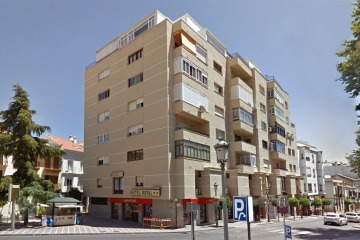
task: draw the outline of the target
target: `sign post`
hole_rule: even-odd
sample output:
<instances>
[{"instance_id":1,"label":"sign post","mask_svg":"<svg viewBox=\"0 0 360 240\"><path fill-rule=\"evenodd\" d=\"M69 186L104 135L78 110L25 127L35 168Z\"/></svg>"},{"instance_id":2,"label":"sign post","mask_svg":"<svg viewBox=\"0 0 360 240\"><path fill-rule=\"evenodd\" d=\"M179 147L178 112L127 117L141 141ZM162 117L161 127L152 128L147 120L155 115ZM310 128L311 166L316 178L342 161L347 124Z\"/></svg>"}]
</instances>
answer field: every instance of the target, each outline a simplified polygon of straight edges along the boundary
<instances>
[{"instance_id":1,"label":"sign post","mask_svg":"<svg viewBox=\"0 0 360 240\"><path fill-rule=\"evenodd\" d=\"M195 222L197 218L197 214L196 207L197 209L197 204L193 202L188 202L186 206L187 213L188 212L190 212L191 222L191 239L194 240L195 240Z\"/></svg>"},{"instance_id":2,"label":"sign post","mask_svg":"<svg viewBox=\"0 0 360 240\"><path fill-rule=\"evenodd\" d=\"M8 197L8 201L11 202L11 230L14 231L15 229L15 202L16 200L19 196L20 189L20 185L17 185L9 184Z\"/></svg>"},{"instance_id":3,"label":"sign post","mask_svg":"<svg viewBox=\"0 0 360 240\"><path fill-rule=\"evenodd\" d=\"M285 222L285 214L289 213L288 212L287 196L283 196L285 195L281 196L278 199L279 212L283 214L284 233L284 239L287 240L287 230ZM290 229L290 235L291 233L291 227Z\"/></svg>"},{"instance_id":4,"label":"sign post","mask_svg":"<svg viewBox=\"0 0 360 240\"><path fill-rule=\"evenodd\" d=\"M287 225L285 225L286 233L286 238L287 240L290 239L291 240L292 239L292 235L291 226Z\"/></svg>"},{"instance_id":5,"label":"sign post","mask_svg":"<svg viewBox=\"0 0 360 240\"><path fill-rule=\"evenodd\" d=\"M253 204L252 197L246 197L234 196L233 199L233 212L234 220L237 221L246 221L247 223L248 236L248 240L252 240L251 239L250 222L253 221Z\"/></svg>"}]
</instances>

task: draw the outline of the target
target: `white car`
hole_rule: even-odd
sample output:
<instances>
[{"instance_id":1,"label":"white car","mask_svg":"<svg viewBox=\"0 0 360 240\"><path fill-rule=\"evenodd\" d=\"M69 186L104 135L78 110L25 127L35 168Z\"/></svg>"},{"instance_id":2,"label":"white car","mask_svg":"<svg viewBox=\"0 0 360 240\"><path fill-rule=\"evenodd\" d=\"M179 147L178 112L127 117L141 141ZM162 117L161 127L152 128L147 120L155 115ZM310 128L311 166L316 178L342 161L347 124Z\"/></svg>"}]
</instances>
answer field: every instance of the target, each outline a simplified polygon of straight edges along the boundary
<instances>
[{"instance_id":1,"label":"white car","mask_svg":"<svg viewBox=\"0 0 360 240\"><path fill-rule=\"evenodd\" d=\"M354 222L358 222L359 224L360 220L360 213L352 212L346 212L345 214L348 220L348 221L352 222L352 221Z\"/></svg>"},{"instance_id":2,"label":"white car","mask_svg":"<svg viewBox=\"0 0 360 240\"><path fill-rule=\"evenodd\" d=\"M346 215L342 214L334 213L330 214L327 214L324 218L324 223L325 225L329 223L333 223L337 224L341 226L342 225L347 225L348 223L348 221Z\"/></svg>"}]
</instances>

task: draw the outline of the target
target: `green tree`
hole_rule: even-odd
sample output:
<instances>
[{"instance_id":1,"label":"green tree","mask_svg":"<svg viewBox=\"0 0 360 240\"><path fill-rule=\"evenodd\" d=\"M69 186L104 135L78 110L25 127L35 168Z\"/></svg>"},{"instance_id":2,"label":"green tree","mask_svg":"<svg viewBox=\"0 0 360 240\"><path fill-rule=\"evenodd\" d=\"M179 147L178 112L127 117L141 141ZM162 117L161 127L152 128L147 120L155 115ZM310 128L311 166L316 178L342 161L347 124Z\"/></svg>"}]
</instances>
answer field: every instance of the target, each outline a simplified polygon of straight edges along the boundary
<instances>
[{"instance_id":1,"label":"green tree","mask_svg":"<svg viewBox=\"0 0 360 240\"><path fill-rule=\"evenodd\" d=\"M324 212L324 206L328 206L332 204L332 200L328 199L322 199L322 216Z\"/></svg>"},{"instance_id":2,"label":"green tree","mask_svg":"<svg viewBox=\"0 0 360 240\"><path fill-rule=\"evenodd\" d=\"M322 200L318 198L314 198L314 199L311 203L312 206L314 206L314 211L316 215L317 213L317 208L321 206L322 206Z\"/></svg>"},{"instance_id":3,"label":"green tree","mask_svg":"<svg viewBox=\"0 0 360 240\"><path fill-rule=\"evenodd\" d=\"M345 60L337 65L337 69L341 74L341 78L338 80L345 85L345 92L350 94L350 97L354 98L358 96L360 92L360 39L360 0L357 0L354 5L354 9L352 15L353 19L351 29L353 33L353 38L344 42L344 49L336 54L343 59ZM356 106L356 110L360 110L360 104Z\"/></svg>"},{"instance_id":4,"label":"green tree","mask_svg":"<svg viewBox=\"0 0 360 240\"><path fill-rule=\"evenodd\" d=\"M299 201L299 203L301 207L301 218L303 218L304 211L304 207L306 207L310 206L310 200L306 198L300 198Z\"/></svg>"},{"instance_id":5,"label":"green tree","mask_svg":"<svg viewBox=\"0 0 360 240\"><path fill-rule=\"evenodd\" d=\"M357 137L356 141L358 146L359 146L357 149L353 150L352 154L351 154L345 157L348 161L351 168L351 171L357 173L359 178L360 176L360 132L358 129L357 133Z\"/></svg>"},{"instance_id":6,"label":"green tree","mask_svg":"<svg viewBox=\"0 0 360 240\"><path fill-rule=\"evenodd\" d=\"M27 200L30 195L37 201L45 201L49 198L54 197L53 185L50 181L41 179L36 173L34 168L37 158L48 159L54 156L60 156L64 154L63 150L49 146L47 140L40 138L41 135L51 130L49 126L40 125L34 122L32 118L37 112L30 109L30 102L28 93L17 83L13 87L14 94L7 110L0 111L0 140L0 154L13 157L13 164L16 171L13 175L10 181L4 182L3 178L0 180L5 188L10 182L20 185L20 196L25 208L25 218L24 223L26 226L28 220L27 215L28 209L31 205Z\"/></svg>"},{"instance_id":7,"label":"green tree","mask_svg":"<svg viewBox=\"0 0 360 240\"><path fill-rule=\"evenodd\" d=\"M289 205L293 208L294 212L294 220L296 216L295 210L295 206L296 208L299 204L299 200L298 199L293 197L294 198L289 198L288 203L289 201Z\"/></svg>"}]
</instances>

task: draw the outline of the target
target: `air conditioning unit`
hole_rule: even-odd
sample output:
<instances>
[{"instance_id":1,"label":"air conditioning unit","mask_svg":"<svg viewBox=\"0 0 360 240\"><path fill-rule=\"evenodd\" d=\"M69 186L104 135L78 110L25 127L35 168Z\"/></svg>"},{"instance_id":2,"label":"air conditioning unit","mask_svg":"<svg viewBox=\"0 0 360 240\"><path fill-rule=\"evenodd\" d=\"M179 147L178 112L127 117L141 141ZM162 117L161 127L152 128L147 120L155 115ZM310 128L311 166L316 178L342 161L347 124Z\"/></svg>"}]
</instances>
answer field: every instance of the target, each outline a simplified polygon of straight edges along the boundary
<instances>
[{"instance_id":1,"label":"air conditioning unit","mask_svg":"<svg viewBox=\"0 0 360 240\"><path fill-rule=\"evenodd\" d=\"M205 106L201 105L200 104L199 111L201 113L202 113L206 111L206 110Z\"/></svg>"},{"instance_id":2,"label":"air conditioning unit","mask_svg":"<svg viewBox=\"0 0 360 240\"><path fill-rule=\"evenodd\" d=\"M200 195L201 193L201 192L200 188L196 188L195 191L196 195Z\"/></svg>"}]
</instances>

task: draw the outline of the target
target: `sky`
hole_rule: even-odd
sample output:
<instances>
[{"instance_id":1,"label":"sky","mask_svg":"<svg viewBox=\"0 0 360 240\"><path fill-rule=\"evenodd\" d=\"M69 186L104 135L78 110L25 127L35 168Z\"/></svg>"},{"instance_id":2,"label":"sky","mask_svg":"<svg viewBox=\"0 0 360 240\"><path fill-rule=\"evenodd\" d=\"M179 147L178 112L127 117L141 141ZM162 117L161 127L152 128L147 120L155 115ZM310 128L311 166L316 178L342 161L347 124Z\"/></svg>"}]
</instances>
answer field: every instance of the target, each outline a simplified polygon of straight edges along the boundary
<instances>
[{"instance_id":1,"label":"sky","mask_svg":"<svg viewBox=\"0 0 360 240\"><path fill-rule=\"evenodd\" d=\"M230 53L238 52L242 57L255 63L264 75L273 75L290 96L291 122L296 123L297 139L305 141L323 151L323 159L330 161L342 161L356 146L357 115L354 109L358 100L350 98L344 91L344 86L337 80L340 76L335 67L341 60L335 54L342 50L344 41L352 38L351 25L354 0L213 0L80 0L0 0L0 110L6 110L13 94L12 85L18 83L30 94L31 108L37 111L33 121L52 128L50 135L66 138L73 134L82 142L84 133L84 77L85 67L95 61L95 54L97 50L128 29L156 9L173 21L188 12L200 25L209 29L227 48Z\"/></svg>"}]
</instances>

